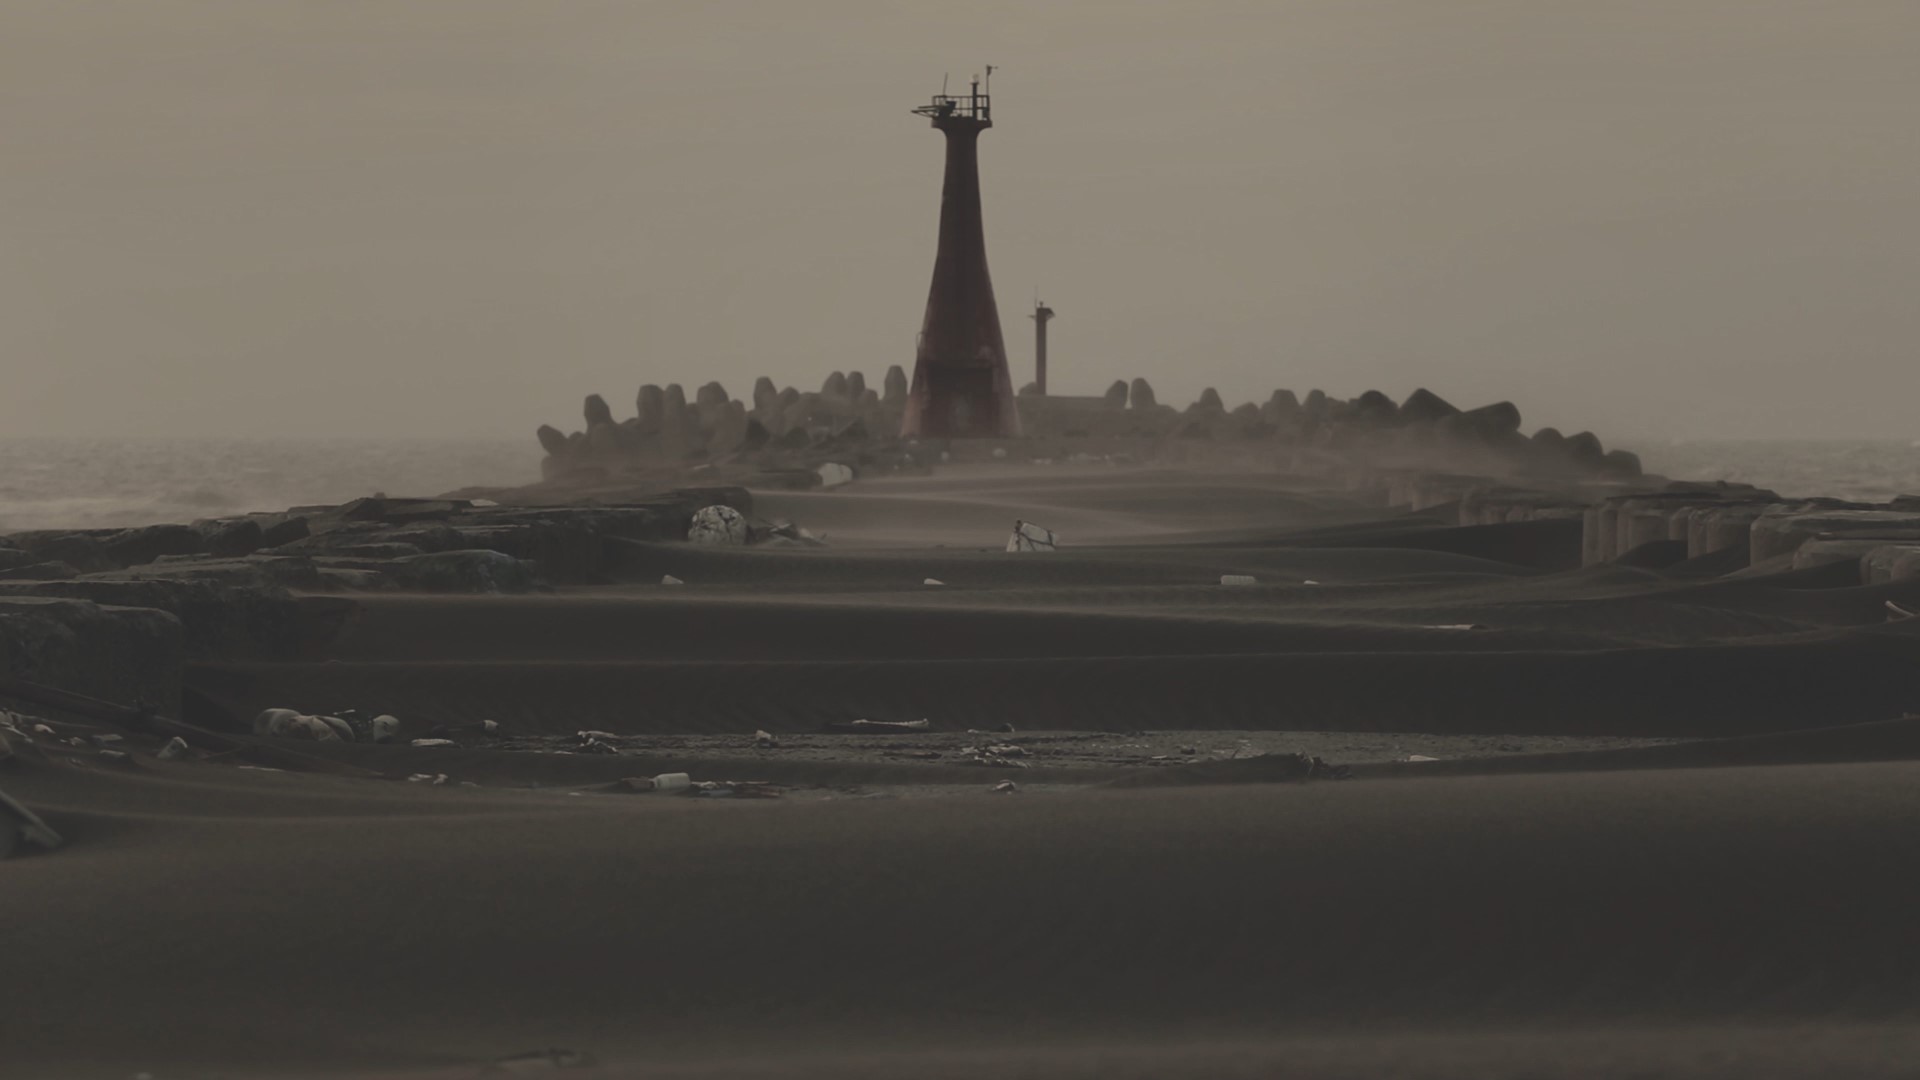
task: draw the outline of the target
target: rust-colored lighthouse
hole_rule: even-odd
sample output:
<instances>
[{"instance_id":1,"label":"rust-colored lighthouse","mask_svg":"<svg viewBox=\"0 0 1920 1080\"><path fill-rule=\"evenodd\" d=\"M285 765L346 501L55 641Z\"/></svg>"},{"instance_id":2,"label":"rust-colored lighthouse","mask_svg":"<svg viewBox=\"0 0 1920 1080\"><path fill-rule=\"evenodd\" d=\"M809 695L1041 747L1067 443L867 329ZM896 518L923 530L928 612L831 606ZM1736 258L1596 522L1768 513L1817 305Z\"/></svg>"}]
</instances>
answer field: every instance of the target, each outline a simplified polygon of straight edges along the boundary
<instances>
[{"instance_id":1,"label":"rust-colored lighthouse","mask_svg":"<svg viewBox=\"0 0 1920 1080\"><path fill-rule=\"evenodd\" d=\"M945 171L936 261L901 432L903 437L1002 437L1019 435L1019 425L1000 324L985 254L977 154L978 134L992 126L990 100L976 78L967 97L937 96L914 112L928 117L946 139Z\"/></svg>"}]
</instances>

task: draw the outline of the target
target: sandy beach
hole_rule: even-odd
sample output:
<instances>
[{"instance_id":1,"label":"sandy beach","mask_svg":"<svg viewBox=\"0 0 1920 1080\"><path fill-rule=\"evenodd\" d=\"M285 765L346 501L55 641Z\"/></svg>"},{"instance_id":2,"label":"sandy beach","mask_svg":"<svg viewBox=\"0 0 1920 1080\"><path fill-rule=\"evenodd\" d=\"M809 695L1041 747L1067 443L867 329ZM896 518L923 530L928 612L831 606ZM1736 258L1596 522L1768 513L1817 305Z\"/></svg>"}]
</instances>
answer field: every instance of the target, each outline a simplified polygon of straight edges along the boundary
<instances>
[{"instance_id":1,"label":"sandy beach","mask_svg":"<svg viewBox=\"0 0 1920 1080\"><path fill-rule=\"evenodd\" d=\"M387 712L456 746L315 744L304 752L369 771L359 777L196 760L106 759L51 739L16 748L4 786L69 840L60 852L11 861L0 945L10 990L0 1025L11 1076L470 1076L497 1058L554 1046L593 1056L583 1076L1813 1075L1899 1075L1915 1051L1914 925L1902 886L1920 825L1920 698L1920 631L1884 620L1884 601L1920 602L1920 585L1831 585L1813 571L1723 579L1618 565L1567 569L1564 541L1525 524L1460 529L1303 490L1283 477L1108 469L1053 476L983 469L762 499L761 512L807 522L832 546L789 551L625 542L614 583L516 595L318 596L301 657L197 663L187 674L191 721L241 727L262 707ZM625 792L618 780L671 772L784 787L781 799L691 799ZM1059 530L1059 552L1012 554L1000 549L1016 517ZM831 724L924 719L924 734L833 734ZM1348 779L1301 778L1291 753L1345 767ZM583 753L585 729L616 752Z\"/></svg>"}]
</instances>

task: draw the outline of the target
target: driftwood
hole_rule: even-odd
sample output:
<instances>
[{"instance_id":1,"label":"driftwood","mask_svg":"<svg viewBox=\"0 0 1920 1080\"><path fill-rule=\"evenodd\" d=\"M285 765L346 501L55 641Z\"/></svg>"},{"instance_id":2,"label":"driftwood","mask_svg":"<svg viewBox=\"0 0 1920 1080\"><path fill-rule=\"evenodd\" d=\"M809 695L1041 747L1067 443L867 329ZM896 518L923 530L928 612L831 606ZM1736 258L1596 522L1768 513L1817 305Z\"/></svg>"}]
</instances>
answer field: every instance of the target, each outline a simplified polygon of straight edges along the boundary
<instances>
[{"instance_id":1,"label":"driftwood","mask_svg":"<svg viewBox=\"0 0 1920 1080\"><path fill-rule=\"evenodd\" d=\"M376 779L384 774L342 762L285 748L259 739L221 733L161 716L151 707L132 707L16 678L0 677L0 697L60 710L138 732L162 736L183 738L193 744L219 751L229 752L267 765L301 771L322 772Z\"/></svg>"}]
</instances>

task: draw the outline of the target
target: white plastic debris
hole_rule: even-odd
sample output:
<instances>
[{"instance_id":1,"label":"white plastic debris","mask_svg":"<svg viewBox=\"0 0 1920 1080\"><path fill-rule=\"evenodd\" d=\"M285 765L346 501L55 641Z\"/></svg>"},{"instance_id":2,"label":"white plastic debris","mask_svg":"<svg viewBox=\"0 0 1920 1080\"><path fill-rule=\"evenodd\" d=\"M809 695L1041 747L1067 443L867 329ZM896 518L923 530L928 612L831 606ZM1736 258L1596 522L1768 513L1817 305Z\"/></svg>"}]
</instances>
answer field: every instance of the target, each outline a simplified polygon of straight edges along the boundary
<instances>
[{"instance_id":1,"label":"white plastic debris","mask_svg":"<svg viewBox=\"0 0 1920 1080\"><path fill-rule=\"evenodd\" d=\"M1009 552L1051 552L1057 550L1058 539L1055 533L1041 526L1022 520L1016 520L1014 529L1005 550Z\"/></svg>"},{"instance_id":2,"label":"white plastic debris","mask_svg":"<svg viewBox=\"0 0 1920 1080\"><path fill-rule=\"evenodd\" d=\"M430 748L457 747L457 743L451 739L439 738L419 738L411 741L411 746L418 748Z\"/></svg>"},{"instance_id":3,"label":"white plastic debris","mask_svg":"<svg viewBox=\"0 0 1920 1080\"><path fill-rule=\"evenodd\" d=\"M653 790L664 793L676 793L690 790L692 782L690 775L684 772L660 774L653 778Z\"/></svg>"},{"instance_id":4,"label":"white plastic debris","mask_svg":"<svg viewBox=\"0 0 1920 1080\"><path fill-rule=\"evenodd\" d=\"M1898 621L1915 617L1920 613L1906 608L1888 599L1884 604L1888 614L1888 621Z\"/></svg>"},{"instance_id":5,"label":"white plastic debris","mask_svg":"<svg viewBox=\"0 0 1920 1080\"><path fill-rule=\"evenodd\" d=\"M1316 586L1320 584L1318 580L1307 579L1302 582L1303 585Z\"/></svg>"},{"instance_id":6,"label":"white plastic debris","mask_svg":"<svg viewBox=\"0 0 1920 1080\"><path fill-rule=\"evenodd\" d=\"M688 532L688 541L699 544L718 546L738 546L747 543L750 529L747 520L741 512L729 506L712 504L693 513Z\"/></svg>"},{"instance_id":7,"label":"white plastic debris","mask_svg":"<svg viewBox=\"0 0 1920 1080\"><path fill-rule=\"evenodd\" d=\"M324 718L300 714L288 709L269 709L263 711L255 720L253 726L254 733L260 736L295 739L322 742L341 741L341 735Z\"/></svg>"},{"instance_id":8,"label":"white plastic debris","mask_svg":"<svg viewBox=\"0 0 1920 1080\"><path fill-rule=\"evenodd\" d=\"M995 793L1005 794L1018 793L1019 789L1016 783L1011 780L1004 780L994 786L992 790Z\"/></svg>"},{"instance_id":9,"label":"white plastic debris","mask_svg":"<svg viewBox=\"0 0 1920 1080\"><path fill-rule=\"evenodd\" d=\"M155 753L158 760L173 760L186 756L190 748L184 739L179 737L173 737Z\"/></svg>"},{"instance_id":10,"label":"white plastic debris","mask_svg":"<svg viewBox=\"0 0 1920 1080\"><path fill-rule=\"evenodd\" d=\"M671 574L667 574L662 577L660 584L664 586L680 586L686 584L683 580Z\"/></svg>"},{"instance_id":11,"label":"white plastic debris","mask_svg":"<svg viewBox=\"0 0 1920 1080\"><path fill-rule=\"evenodd\" d=\"M851 483L854 478L854 472L850 467L839 463L830 462L820 465L815 471L820 480L822 488L831 489Z\"/></svg>"},{"instance_id":12,"label":"white plastic debris","mask_svg":"<svg viewBox=\"0 0 1920 1080\"><path fill-rule=\"evenodd\" d=\"M1440 760L1438 758L1425 755L1416 754L1412 754L1403 759L1406 762L1412 763L1433 762Z\"/></svg>"},{"instance_id":13,"label":"white plastic debris","mask_svg":"<svg viewBox=\"0 0 1920 1080\"><path fill-rule=\"evenodd\" d=\"M370 733L371 741L377 743L393 742L399 736L400 721L392 715L383 714L373 718L370 722Z\"/></svg>"},{"instance_id":14,"label":"white plastic debris","mask_svg":"<svg viewBox=\"0 0 1920 1080\"><path fill-rule=\"evenodd\" d=\"M936 578L928 577L923 580L923 586L945 586L944 582Z\"/></svg>"},{"instance_id":15,"label":"white plastic debris","mask_svg":"<svg viewBox=\"0 0 1920 1080\"><path fill-rule=\"evenodd\" d=\"M1220 578L1220 584L1224 586L1249 586L1257 583L1257 579L1253 575L1231 574L1223 574Z\"/></svg>"}]
</instances>

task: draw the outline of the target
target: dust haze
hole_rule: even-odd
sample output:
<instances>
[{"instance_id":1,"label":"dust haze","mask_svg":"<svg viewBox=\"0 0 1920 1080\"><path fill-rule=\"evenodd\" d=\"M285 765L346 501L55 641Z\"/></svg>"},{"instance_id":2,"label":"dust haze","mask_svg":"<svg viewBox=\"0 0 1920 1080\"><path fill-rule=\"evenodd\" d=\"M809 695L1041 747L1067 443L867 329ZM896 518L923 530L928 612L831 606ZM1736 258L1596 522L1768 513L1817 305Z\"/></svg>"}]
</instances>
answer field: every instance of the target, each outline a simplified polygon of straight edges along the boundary
<instances>
[{"instance_id":1,"label":"dust haze","mask_svg":"<svg viewBox=\"0 0 1920 1080\"><path fill-rule=\"evenodd\" d=\"M1909 436L1920 313L1908 294L1920 268L1914 50L1920 7L1901 2L1469 2L884 4L880 3L96 2L13 0L0 10L0 122L7 134L0 199L0 433L522 436L595 390L625 404L641 382L720 380L738 394L759 374L812 386L826 371L910 363L933 253L942 141L906 110L993 62L997 127L982 142L988 245L1017 383L1031 372L1025 308L1037 288L1054 309L1052 379L1056 393L1096 393L1115 377L1148 376L1170 401L1214 385L1231 404L1283 386L1520 402L1529 421L1627 438Z\"/></svg>"}]
</instances>

